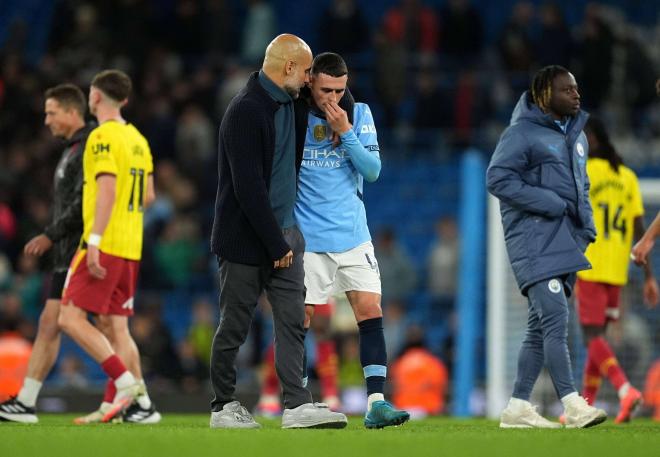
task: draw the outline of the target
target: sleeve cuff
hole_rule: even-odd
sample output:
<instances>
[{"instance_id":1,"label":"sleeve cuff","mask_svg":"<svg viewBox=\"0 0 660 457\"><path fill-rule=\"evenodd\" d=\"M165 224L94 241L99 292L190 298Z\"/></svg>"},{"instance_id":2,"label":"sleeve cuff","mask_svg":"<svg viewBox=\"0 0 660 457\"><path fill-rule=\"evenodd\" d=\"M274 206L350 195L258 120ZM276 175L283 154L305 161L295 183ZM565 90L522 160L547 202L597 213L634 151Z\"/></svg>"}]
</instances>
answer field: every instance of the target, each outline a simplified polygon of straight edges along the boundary
<instances>
[{"instance_id":1,"label":"sleeve cuff","mask_svg":"<svg viewBox=\"0 0 660 457\"><path fill-rule=\"evenodd\" d=\"M349 129L349 130L342 134L340 134L340 137L342 140L347 139L352 137L357 138L353 129Z\"/></svg>"}]
</instances>

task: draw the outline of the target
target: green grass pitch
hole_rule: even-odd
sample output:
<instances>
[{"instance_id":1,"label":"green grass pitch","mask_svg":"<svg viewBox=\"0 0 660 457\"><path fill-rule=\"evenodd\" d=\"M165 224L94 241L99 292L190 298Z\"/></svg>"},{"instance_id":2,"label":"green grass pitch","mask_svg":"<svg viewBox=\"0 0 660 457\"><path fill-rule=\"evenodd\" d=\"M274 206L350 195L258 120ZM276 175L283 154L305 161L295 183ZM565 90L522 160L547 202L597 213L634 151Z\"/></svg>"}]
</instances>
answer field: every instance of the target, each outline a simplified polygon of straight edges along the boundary
<instances>
[{"instance_id":1,"label":"green grass pitch","mask_svg":"<svg viewBox=\"0 0 660 457\"><path fill-rule=\"evenodd\" d=\"M660 423L639 418L628 425L618 426L609 421L597 427L583 430L499 430L496 422L483 419L434 418L409 422L401 427L378 430L365 430L359 417L350 417L348 428L341 430L281 430L279 420L257 418L264 428L257 430L211 430L208 426L209 415L185 415L165 414L162 423L157 425L102 424L87 426L72 425L73 415L41 415L39 425L0 423L0 457L83 456L87 457L170 456L182 457L225 456L313 457L388 456L408 457L419 456L491 456L570 457L575 456L660 457Z\"/></svg>"}]
</instances>

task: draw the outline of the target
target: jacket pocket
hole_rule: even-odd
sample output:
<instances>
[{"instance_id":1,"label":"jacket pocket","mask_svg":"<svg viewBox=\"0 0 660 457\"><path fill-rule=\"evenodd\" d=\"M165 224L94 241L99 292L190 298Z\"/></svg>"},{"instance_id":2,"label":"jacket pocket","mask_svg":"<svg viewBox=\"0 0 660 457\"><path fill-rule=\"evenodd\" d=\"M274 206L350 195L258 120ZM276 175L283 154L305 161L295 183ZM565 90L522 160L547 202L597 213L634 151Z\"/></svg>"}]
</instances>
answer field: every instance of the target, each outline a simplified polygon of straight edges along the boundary
<instances>
[{"instance_id":1,"label":"jacket pocket","mask_svg":"<svg viewBox=\"0 0 660 457\"><path fill-rule=\"evenodd\" d=\"M536 224L537 228L536 233L538 246L540 244L539 255L545 255L570 251L574 251L579 249L567 225L565 217L554 219L550 219L539 217Z\"/></svg>"},{"instance_id":2,"label":"jacket pocket","mask_svg":"<svg viewBox=\"0 0 660 457\"><path fill-rule=\"evenodd\" d=\"M547 235L547 239L544 242L540 250L541 253L545 252L549 245L550 245L557 235L557 233L561 227L563 220L563 218L559 218L556 222L549 235Z\"/></svg>"}]
</instances>

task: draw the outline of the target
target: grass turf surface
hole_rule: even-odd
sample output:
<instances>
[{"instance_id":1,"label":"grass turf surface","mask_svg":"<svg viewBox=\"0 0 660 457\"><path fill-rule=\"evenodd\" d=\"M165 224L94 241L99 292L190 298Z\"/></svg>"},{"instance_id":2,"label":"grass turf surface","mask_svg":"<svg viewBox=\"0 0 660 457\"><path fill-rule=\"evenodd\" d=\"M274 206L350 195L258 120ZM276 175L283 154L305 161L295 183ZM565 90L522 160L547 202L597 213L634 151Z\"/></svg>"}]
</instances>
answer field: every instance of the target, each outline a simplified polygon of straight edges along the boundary
<instances>
[{"instance_id":1,"label":"grass turf surface","mask_svg":"<svg viewBox=\"0 0 660 457\"><path fill-rule=\"evenodd\" d=\"M434 418L410 422L400 427L380 430L365 430L359 417L350 417L348 428L341 430L281 430L279 420L256 418L264 427L259 430L211 430L208 426L209 415L184 415L166 414L160 425L102 424L78 427L72 424L73 415L51 415L43 414L38 425L26 425L0 422L0 456L16 457L29 456L103 457L146 456L195 456L237 456L302 457L397 456L401 457L424 456L510 456L555 457L584 456L608 457L660 456L660 423L644 419L638 419L629 424L618 426L609 421L597 427L583 430L499 430L496 422L483 419L470 419Z\"/></svg>"}]
</instances>

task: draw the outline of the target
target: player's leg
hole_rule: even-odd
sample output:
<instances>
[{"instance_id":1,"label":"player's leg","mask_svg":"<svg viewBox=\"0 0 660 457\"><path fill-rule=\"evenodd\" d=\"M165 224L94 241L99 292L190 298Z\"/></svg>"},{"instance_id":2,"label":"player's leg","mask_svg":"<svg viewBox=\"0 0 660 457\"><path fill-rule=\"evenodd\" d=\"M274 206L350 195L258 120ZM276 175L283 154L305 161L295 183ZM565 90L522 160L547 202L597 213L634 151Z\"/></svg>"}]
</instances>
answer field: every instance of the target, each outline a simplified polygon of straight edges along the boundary
<instances>
[{"instance_id":1,"label":"player's leg","mask_svg":"<svg viewBox=\"0 0 660 457\"><path fill-rule=\"evenodd\" d=\"M337 288L345 292L354 313L359 329L360 358L367 389L367 408L364 423L367 428L381 428L393 425L399 425L409 420L410 416L408 412L395 409L384 397L384 388L387 370L387 355L383 325L383 315L381 307L381 285L378 267L372 243L368 242L341 254L337 276Z\"/></svg>"},{"instance_id":2,"label":"player's leg","mask_svg":"<svg viewBox=\"0 0 660 457\"><path fill-rule=\"evenodd\" d=\"M134 299L136 291L140 262L131 260L124 260L124 266L121 278L118 282L111 300L108 315L100 317L109 321L108 326L112 336L111 340L115 350L126 363L129 370L134 375L140 386L139 392L135 401L128 408L123 415L124 422L151 424L160 422L161 418L149 396L142 374L139 350L129 331L128 318L134 314Z\"/></svg>"},{"instance_id":3,"label":"player's leg","mask_svg":"<svg viewBox=\"0 0 660 457\"><path fill-rule=\"evenodd\" d=\"M77 425L86 425L94 423L100 423L107 412L111 409L117 390L113 380L109 378L106 383L101 403L98 409L88 414L74 418L73 422ZM109 326L109 320L101 318L104 316L95 315L94 318L94 324L106 337L112 346L114 347Z\"/></svg>"},{"instance_id":4,"label":"player's leg","mask_svg":"<svg viewBox=\"0 0 660 457\"><path fill-rule=\"evenodd\" d=\"M584 369L583 378L582 395L588 403L593 405L595 401L602 382L599 368L588 350ZM586 333L584 329L582 333ZM589 345L587 342L587 348Z\"/></svg>"},{"instance_id":5,"label":"player's leg","mask_svg":"<svg viewBox=\"0 0 660 457\"><path fill-rule=\"evenodd\" d=\"M105 278L101 280L92 277L87 268L85 250L76 253L73 260L63 295L58 322L62 330L66 333L94 359L99 363L104 371L114 382L117 388L117 393L111 409L105 417L104 421L111 419L131 403L139 391L139 385L122 360L114 351L110 343L103 333L89 322L87 318L87 313L100 314L107 314L113 293L123 273L125 260L117 257L101 253L101 263L107 270Z\"/></svg>"},{"instance_id":6,"label":"player's leg","mask_svg":"<svg viewBox=\"0 0 660 457\"><path fill-rule=\"evenodd\" d=\"M583 327L588 346L588 357L597 368L602 376L607 377L617 391L620 402L620 409L614 423L620 423L629 421L632 414L642 403L642 393L631 385L627 377L605 337L606 327L609 322L618 320L619 314L620 287L606 284L595 284L601 289L605 305L599 313L600 321L594 321L594 325L585 325L592 323L587 321Z\"/></svg>"},{"instance_id":7,"label":"player's leg","mask_svg":"<svg viewBox=\"0 0 660 457\"><path fill-rule=\"evenodd\" d=\"M106 315L99 318L108 321L106 326L109 332L108 338L119 357L126 362L127 368L135 377L140 386L140 391L134 403L129 406L123 416L124 422L151 424L160 422L161 418L160 414L156 409L148 394L147 388L141 371L139 350L129 331L128 322L128 316L114 315Z\"/></svg>"},{"instance_id":8,"label":"player's leg","mask_svg":"<svg viewBox=\"0 0 660 457\"><path fill-rule=\"evenodd\" d=\"M33 345L24 382L17 396L10 399L0 404L0 418L5 420L26 423L38 423L38 418L36 414L36 401L45 379L56 361L60 346L60 331L58 321L61 294L67 272L55 272L52 277L51 286L44 308L40 316L36 338Z\"/></svg>"},{"instance_id":9,"label":"player's leg","mask_svg":"<svg viewBox=\"0 0 660 457\"><path fill-rule=\"evenodd\" d=\"M316 370L319 380L322 402L326 404L333 410L337 410L341 407L339 399L338 382L338 360L335 342L332 336L331 327L331 319L334 308L334 304L330 302L323 305L317 305L313 307L305 306L314 310L314 317L311 321L311 328L314 333L316 344Z\"/></svg>"},{"instance_id":10,"label":"player's leg","mask_svg":"<svg viewBox=\"0 0 660 457\"><path fill-rule=\"evenodd\" d=\"M615 419L615 423L620 423L629 421L632 414L642 402L642 393L631 385L625 373L621 367L614 353L605 338L605 327L583 326L585 336L588 342L588 357L595 370L599 371L599 375L606 376L615 388L617 392L620 402L620 411Z\"/></svg>"},{"instance_id":11,"label":"player's leg","mask_svg":"<svg viewBox=\"0 0 660 457\"><path fill-rule=\"evenodd\" d=\"M73 301L64 304L61 308L59 319L59 324L62 330L66 333L78 344L96 361L100 364L104 372L114 381L117 391L113 404L118 409L123 409L130 405L138 393L139 385L134 377L128 370L121 358L115 353L106 337L87 320L87 311L77 307ZM105 421L113 417L104 417Z\"/></svg>"},{"instance_id":12,"label":"player's leg","mask_svg":"<svg viewBox=\"0 0 660 457\"><path fill-rule=\"evenodd\" d=\"M549 280L540 281L529 288L528 293L533 312L538 314L543 335L543 346L545 361L558 397L564 405L566 422L567 427L581 428L596 425L602 422L607 418L605 412L590 405L577 393L574 385L567 342L568 328L568 306L566 298L564 279L553 278Z\"/></svg>"},{"instance_id":13,"label":"player's leg","mask_svg":"<svg viewBox=\"0 0 660 457\"><path fill-rule=\"evenodd\" d=\"M602 376L607 377L617 391L620 402L620 410L614 422L619 423L628 421L636 408L641 404L642 396L640 391L631 386L627 377L605 337L606 328L609 321L617 320L619 316L619 307L620 287L607 284L585 281L578 281L578 300L580 320L587 348L587 369L585 373L585 396L591 403L595 399L597 387L596 376L599 381ZM596 386L594 390L592 386Z\"/></svg>"},{"instance_id":14,"label":"player's leg","mask_svg":"<svg viewBox=\"0 0 660 457\"><path fill-rule=\"evenodd\" d=\"M549 421L539 414L529 400L536 381L543 367L544 360L543 343L543 333L541 329L540 316L534 310L528 297L528 316L526 334L519 351L517 363L517 371L512 396L501 415L500 428L560 428L559 424Z\"/></svg>"},{"instance_id":15,"label":"player's leg","mask_svg":"<svg viewBox=\"0 0 660 457\"><path fill-rule=\"evenodd\" d=\"M600 365L596 359L594 354L590 349L590 342L593 337L604 334L606 318L605 313L607 298L604 287L600 284L584 280L578 279L575 286L576 298L576 306L580 323L582 328L587 354L583 376L583 388L582 395L589 404L593 404L595 400L602 381L599 367Z\"/></svg>"},{"instance_id":16,"label":"player's leg","mask_svg":"<svg viewBox=\"0 0 660 457\"><path fill-rule=\"evenodd\" d=\"M337 398L336 379L336 352L333 360L331 351L333 343L327 344L331 341L329 328L330 320L328 313L328 303L338 268L337 255L329 253L304 252L304 265L305 275L304 280L305 290L305 313L304 330L306 335L311 325L314 331L317 344L317 371L320 377L323 402L328 404L331 409L335 409L338 405L338 398L336 402L332 397ZM307 359L305 350L303 361L303 383L307 378ZM335 362L334 375L332 369L332 362ZM333 394L332 389L333 382L335 387Z\"/></svg>"},{"instance_id":17,"label":"player's leg","mask_svg":"<svg viewBox=\"0 0 660 457\"><path fill-rule=\"evenodd\" d=\"M38 329L36 338L34 342L26 376L26 380L31 379L40 383L43 382L54 365L59 352L61 339L59 327L57 323L58 319L60 304L60 299L48 299L42 312L39 319ZM28 399L33 406L39 391L38 389L32 393L33 398ZM19 399L23 397L19 393Z\"/></svg>"}]
</instances>

